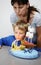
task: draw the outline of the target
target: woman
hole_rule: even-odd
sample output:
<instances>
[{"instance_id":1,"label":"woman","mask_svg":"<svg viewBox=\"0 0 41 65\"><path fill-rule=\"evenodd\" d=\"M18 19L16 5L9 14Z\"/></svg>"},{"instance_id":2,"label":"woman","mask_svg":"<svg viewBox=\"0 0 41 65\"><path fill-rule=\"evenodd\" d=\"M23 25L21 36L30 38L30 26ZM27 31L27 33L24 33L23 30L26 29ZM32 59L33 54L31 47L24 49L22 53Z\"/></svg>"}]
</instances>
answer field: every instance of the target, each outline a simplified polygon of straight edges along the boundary
<instances>
[{"instance_id":1,"label":"woman","mask_svg":"<svg viewBox=\"0 0 41 65\"><path fill-rule=\"evenodd\" d=\"M37 38L36 36L37 40L37 47L41 48L41 15L37 9L32 6L30 6L29 0L11 0L11 6L12 4L14 11L15 9L16 16L16 20L20 19L24 21L25 23L29 23L30 26L34 27L36 31L36 34ZM12 19L11 17L11 22L13 22L13 25L12 23L13 26L14 23L14 22L15 18L13 16L15 15L10 16L13 17L13 21L12 20ZM18 17L17 18L17 16L18 16ZM15 22L16 22L16 21L15 20Z\"/></svg>"}]
</instances>

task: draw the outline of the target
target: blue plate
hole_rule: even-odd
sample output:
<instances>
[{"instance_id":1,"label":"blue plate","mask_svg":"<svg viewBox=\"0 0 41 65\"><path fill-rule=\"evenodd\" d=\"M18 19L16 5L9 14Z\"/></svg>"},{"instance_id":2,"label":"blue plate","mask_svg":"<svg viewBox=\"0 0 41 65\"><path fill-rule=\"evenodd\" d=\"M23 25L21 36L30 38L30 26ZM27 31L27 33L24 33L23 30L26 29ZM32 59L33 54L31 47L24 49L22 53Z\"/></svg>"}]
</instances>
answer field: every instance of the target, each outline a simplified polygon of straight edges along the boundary
<instances>
[{"instance_id":1,"label":"blue plate","mask_svg":"<svg viewBox=\"0 0 41 65\"><path fill-rule=\"evenodd\" d=\"M13 52L12 48L10 51L9 49L10 54L16 57L26 59L34 59L39 57L38 51L34 50L35 49L31 49L19 50L14 50Z\"/></svg>"}]
</instances>

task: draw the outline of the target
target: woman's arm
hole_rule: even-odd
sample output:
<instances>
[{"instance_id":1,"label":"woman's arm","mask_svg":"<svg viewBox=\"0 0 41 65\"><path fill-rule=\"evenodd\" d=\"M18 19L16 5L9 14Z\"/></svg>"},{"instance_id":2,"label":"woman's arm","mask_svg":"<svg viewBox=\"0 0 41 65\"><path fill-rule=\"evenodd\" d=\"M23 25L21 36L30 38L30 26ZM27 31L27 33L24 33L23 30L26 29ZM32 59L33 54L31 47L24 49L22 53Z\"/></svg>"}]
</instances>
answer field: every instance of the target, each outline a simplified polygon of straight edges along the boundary
<instances>
[{"instance_id":1,"label":"woman's arm","mask_svg":"<svg viewBox=\"0 0 41 65\"><path fill-rule=\"evenodd\" d=\"M36 28L37 34L37 47L41 48L41 26Z\"/></svg>"}]
</instances>

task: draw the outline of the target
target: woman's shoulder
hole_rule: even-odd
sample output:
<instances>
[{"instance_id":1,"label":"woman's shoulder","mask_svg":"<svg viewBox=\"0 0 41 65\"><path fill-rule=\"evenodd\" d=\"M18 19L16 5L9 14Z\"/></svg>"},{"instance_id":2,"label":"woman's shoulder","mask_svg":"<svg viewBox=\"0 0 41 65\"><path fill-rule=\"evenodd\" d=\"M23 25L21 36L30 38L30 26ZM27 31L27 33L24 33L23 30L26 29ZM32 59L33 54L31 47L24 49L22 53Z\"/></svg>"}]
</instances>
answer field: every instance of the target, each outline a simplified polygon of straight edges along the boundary
<instances>
[{"instance_id":1,"label":"woman's shoulder","mask_svg":"<svg viewBox=\"0 0 41 65\"><path fill-rule=\"evenodd\" d=\"M36 11L33 21L34 22L36 26L41 26L41 13L37 12Z\"/></svg>"},{"instance_id":2,"label":"woman's shoulder","mask_svg":"<svg viewBox=\"0 0 41 65\"><path fill-rule=\"evenodd\" d=\"M41 18L41 13L39 12L35 12L35 18L39 18L37 19Z\"/></svg>"},{"instance_id":3,"label":"woman's shoulder","mask_svg":"<svg viewBox=\"0 0 41 65\"><path fill-rule=\"evenodd\" d=\"M37 26L41 26L41 13L38 12L34 12L34 15L33 20L31 24L32 26L36 27Z\"/></svg>"}]
</instances>

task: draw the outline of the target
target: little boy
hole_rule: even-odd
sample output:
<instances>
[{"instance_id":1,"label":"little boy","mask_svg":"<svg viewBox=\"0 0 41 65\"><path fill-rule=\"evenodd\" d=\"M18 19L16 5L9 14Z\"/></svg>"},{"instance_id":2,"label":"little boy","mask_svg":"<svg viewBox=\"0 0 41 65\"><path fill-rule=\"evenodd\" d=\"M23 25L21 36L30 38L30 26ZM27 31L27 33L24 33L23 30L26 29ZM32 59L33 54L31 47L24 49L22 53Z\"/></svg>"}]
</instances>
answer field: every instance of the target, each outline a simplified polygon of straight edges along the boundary
<instances>
[{"instance_id":1,"label":"little boy","mask_svg":"<svg viewBox=\"0 0 41 65\"><path fill-rule=\"evenodd\" d=\"M14 48L15 44L17 48L17 46L20 47L18 46L23 45L23 49L25 45L25 47L26 47L30 46L28 47L32 46L31 47L35 45L31 43L30 43L25 40L26 38L26 33L28 29L28 24L25 23L21 20L20 20L14 25L13 30L14 28L14 33L15 39L12 44L12 48Z\"/></svg>"}]
</instances>

